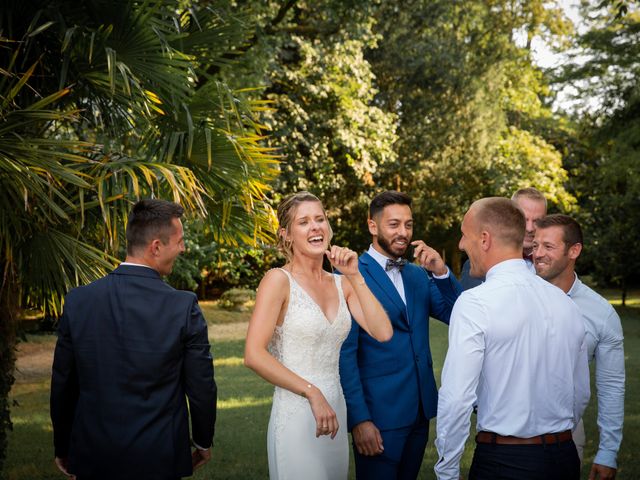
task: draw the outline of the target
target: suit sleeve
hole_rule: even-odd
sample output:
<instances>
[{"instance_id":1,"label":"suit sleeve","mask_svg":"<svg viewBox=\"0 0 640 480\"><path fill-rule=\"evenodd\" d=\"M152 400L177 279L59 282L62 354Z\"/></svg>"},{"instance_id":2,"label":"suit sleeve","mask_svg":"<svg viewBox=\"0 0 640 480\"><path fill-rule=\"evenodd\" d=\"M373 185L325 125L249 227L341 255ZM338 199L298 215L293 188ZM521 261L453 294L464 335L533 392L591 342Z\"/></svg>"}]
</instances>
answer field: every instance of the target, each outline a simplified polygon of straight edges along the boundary
<instances>
[{"instance_id":1,"label":"suit sleeve","mask_svg":"<svg viewBox=\"0 0 640 480\"><path fill-rule=\"evenodd\" d=\"M187 325L184 343L184 354L183 371L185 386L185 390L189 403L191 419L193 442L202 448L209 448L212 444L215 428L217 401L217 387L214 379L213 360L211 353L211 349L208 339L207 325L197 301L194 296Z\"/></svg>"},{"instance_id":2,"label":"suit sleeve","mask_svg":"<svg viewBox=\"0 0 640 480\"><path fill-rule=\"evenodd\" d=\"M430 297L429 302L429 315L449 325L451 313L454 305L457 299L463 290L461 285L451 272L448 277L443 279L435 279L428 275L430 284L429 293Z\"/></svg>"},{"instance_id":3,"label":"suit sleeve","mask_svg":"<svg viewBox=\"0 0 640 480\"><path fill-rule=\"evenodd\" d=\"M68 306L66 306L58 327L58 339L55 347L52 373L50 403L50 412L53 428L55 457L64 458L68 456L71 437L71 432L77 403L79 395L79 385L69 325Z\"/></svg>"},{"instance_id":4,"label":"suit sleeve","mask_svg":"<svg viewBox=\"0 0 640 480\"><path fill-rule=\"evenodd\" d=\"M347 410L347 427L350 432L358 424L371 419L370 413L364 397L364 393L360 377L358 362L358 347L360 328L356 321L352 319L352 326L349 334L343 343L340 356L339 366L341 382L346 402Z\"/></svg>"}]
</instances>

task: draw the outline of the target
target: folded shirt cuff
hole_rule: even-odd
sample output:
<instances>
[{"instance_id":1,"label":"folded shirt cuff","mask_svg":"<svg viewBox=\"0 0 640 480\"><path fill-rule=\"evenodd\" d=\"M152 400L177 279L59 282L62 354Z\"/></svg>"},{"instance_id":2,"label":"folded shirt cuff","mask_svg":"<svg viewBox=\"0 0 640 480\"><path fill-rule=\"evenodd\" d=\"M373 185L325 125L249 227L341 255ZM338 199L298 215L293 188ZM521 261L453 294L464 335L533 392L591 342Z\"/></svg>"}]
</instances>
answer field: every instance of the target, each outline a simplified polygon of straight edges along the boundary
<instances>
[{"instance_id":1,"label":"folded shirt cuff","mask_svg":"<svg viewBox=\"0 0 640 480\"><path fill-rule=\"evenodd\" d=\"M208 450L210 447L205 448L198 445L196 442L192 440L192 443L195 448L199 450L204 451Z\"/></svg>"},{"instance_id":2,"label":"folded shirt cuff","mask_svg":"<svg viewBox=\"0 0 640 480\"><path fill-rule=\"evenodd\" d=\"M596 455L594 459L594 463L617 469L617 452L609 450L599 450Z\"/></svg>"},{"instance_id":3,"label":"folded shirt cuff","mask_svg":"<svg viewBox=\"0 0 640 480\"><path fill-rule=\"evenodd\" d=\"M444 274L439 276L432 273L433 278L436 279L444 279L448 278L450 274L450 271L447 265L447 272Z\"/></svg>"}]
</instances>

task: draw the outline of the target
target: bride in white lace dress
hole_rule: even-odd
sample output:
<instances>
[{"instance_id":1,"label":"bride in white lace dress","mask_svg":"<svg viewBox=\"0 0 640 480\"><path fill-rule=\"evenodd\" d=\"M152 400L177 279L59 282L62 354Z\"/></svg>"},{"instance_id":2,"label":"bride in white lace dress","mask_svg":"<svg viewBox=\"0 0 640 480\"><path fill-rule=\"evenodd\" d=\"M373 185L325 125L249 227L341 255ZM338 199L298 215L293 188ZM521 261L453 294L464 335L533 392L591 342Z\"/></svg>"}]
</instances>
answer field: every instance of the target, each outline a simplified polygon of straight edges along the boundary
<instances>
[{"instance_id":1,"label":"bride in white lace dress","mask_svg":"<svg viewBox=\"0 0 640 480\"><path fill-rule=\"evenodd\" d=\"M288 259L284 268L270 270L261 281L247 335L245 351L245 364L274 385L275 389L267 439L270 479L338 480L347 478L349 457L346 427L346 407L340 383L338 365L341 346L351 327L351 316L372 336L380 341L388 341L392 335L392 327L384 310L369 290L358 270L357 254L349 249L329 245L332 234L325 212L319 200L309 192L300 192L286 198L278 208L279 246ZM322 269L324 255L343 275L335 275Z\"/></svg>"}]
</instances>

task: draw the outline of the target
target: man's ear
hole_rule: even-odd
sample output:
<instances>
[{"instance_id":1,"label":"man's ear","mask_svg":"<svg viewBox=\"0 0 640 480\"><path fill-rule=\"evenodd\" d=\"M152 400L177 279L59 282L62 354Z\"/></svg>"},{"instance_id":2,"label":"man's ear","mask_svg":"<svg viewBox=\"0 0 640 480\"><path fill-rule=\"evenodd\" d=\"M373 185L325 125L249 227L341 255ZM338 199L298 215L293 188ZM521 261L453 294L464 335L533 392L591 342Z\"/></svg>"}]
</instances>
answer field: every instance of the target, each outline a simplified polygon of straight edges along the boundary
<instances>
[{"instance_id":1,"label":"man's ear","mask_svg":"<svg viewBox=\"0 0 640 480\"><path fill-rule=\"evenodd\" d=\"M376 222L373 219L369 218L367 224L368 222L368 227L370 234L375 236L378 234L378 230Z\"/></svg>"},{"instance_id":2,"label":"man's ear","mask_svg":"<svg viewBox=\"0 0 640 480\"><path fill-rule=\"evenodd\" d=\"M569 247L568 254L569 259L576 261L579 256L580 256L582 249L582 244L580 243L576 243Z\"/></svg>"},{"instance_id":3,"label":"man's ear","mask_svg":"<svg viewBox=\"0 0 640 480\"><path fill-rule=\"evenodd\" d=\"M486 252L490 247L492 242L492 240L490 232L484 230L480 232L481 245L481 249Z\"/></svg>"},{"instance_id":4,"label":"man's ear","mask_svg":"<svg viewBox=\"0 0 640 480\"><path fill-rule=\"evenodd\" d=\"M160 250L160 246L162 243L160 239L155 239L149 244L148 249L153 257L158 255Z\"/></svg>"}]
</instances>

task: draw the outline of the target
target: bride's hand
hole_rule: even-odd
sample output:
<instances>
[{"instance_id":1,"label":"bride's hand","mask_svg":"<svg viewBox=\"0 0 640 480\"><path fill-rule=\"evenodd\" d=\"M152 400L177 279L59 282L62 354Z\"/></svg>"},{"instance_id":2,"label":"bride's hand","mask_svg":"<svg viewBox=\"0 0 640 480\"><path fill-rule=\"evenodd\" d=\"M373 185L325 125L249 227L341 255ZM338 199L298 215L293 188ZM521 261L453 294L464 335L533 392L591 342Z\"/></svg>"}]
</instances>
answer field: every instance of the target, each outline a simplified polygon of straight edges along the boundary
<instances>
[{"instance_id":1,"label":"bride's hand","mask_svg":"<svg viewBox=\"0 0 640 480\"><path fill-rule=\"evenodd\" d=\"M356 252L348 248L333 245L331 249L326 251L326 254L333 268L336 268L345 276L358 274L358 258Z\"/></svg>"},{"instance_id":2,"label":"bride's hand","mask_svg":"<svg viewBox=\"0 0 640 480\"><path fill-rule=\"evenodd\" d=\"M316 437L323 435L330 435L332 439L336 437L339 427L336 413L329 404L320 390L314 386L313 391L308 394L307 395L316 423Z\"/></svg>"}]
</instances>

